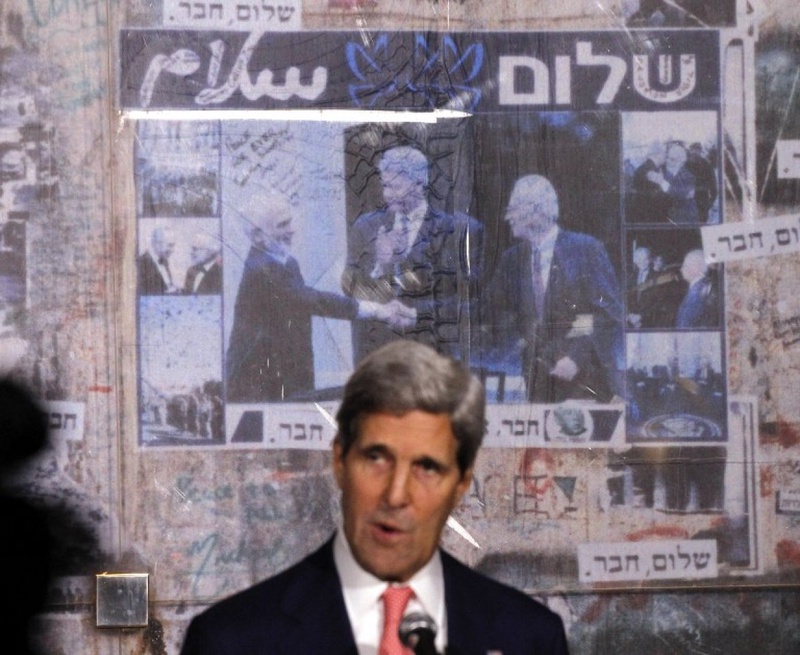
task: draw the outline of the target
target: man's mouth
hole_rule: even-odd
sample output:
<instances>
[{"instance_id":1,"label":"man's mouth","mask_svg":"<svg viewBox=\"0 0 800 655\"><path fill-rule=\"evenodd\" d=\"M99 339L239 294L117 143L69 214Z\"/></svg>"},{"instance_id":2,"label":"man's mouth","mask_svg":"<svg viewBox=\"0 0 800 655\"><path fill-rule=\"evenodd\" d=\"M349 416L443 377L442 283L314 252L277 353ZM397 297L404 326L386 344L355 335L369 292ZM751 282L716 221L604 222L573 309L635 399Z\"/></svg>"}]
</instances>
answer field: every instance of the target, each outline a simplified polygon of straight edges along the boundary
<instances>
[{"instance_id":1,"label":"man's mouth","mask_svg":"<svg viewBox=\"0 0 800 655\"><path fill-rule=\"evenodd\" d=\"M398 524L390 522L376 521L371 523L374 532L378 538L387 539L395 539L405 535L408 531Z\"/></svg>"}]
</instances>

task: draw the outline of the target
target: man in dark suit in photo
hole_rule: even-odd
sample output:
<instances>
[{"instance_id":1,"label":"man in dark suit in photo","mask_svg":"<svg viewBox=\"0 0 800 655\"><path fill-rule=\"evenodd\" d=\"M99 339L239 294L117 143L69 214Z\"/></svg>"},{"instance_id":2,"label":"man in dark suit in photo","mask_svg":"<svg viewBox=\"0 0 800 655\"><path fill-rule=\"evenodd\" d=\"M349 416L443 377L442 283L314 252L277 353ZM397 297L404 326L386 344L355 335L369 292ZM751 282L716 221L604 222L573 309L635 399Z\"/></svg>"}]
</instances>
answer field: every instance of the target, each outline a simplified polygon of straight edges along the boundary
<instances>
[{"instance_id":1,"label":"man in dark suit in photo","mask_svg":"<svg viewBox=\"0 0 800 655\"><path fill-rule=\"evenodd\" d=\"M450 655L567 655L567 643L561 618L522 593L476 573L439 548L440 535L450 514L470 486L474 461L485 431L485 397L480 383L460 363L414 341L398 340L365 357L349 380L337 416L338 432L333 445L333 471L341 493L343 528L316 551L288 570L212 606L191 621L181 655L296 655L385 655L411 653L398 642L398 627L404 614L417 611L428 615L436 625L435 650Z\"/></svg>"},{"instance_id":2,"label":"man in dark suit in photo","mask_svg":"<svg viewBox=\"0 0 800 655\"><path fill-rule=\"evenodd\" d=\"M190 251L191 265L187 270L183 293L199 295L221 294L222 288L221 242L206 232L199 232L193 238Z\"/></svg>"},{"instance_id":3,"label":"man in dark suit in photo","mask_svg":"<svg viewBox=\"0 0 800 655\"><path fill-rule=\"evenodd\" d=\"M178 293L180 289L174 282L170 265L170 259L175 249L176 243L176 237L173 230L163 227L156 227L150 235L150 245L147 251L138 257L137 264L137 286L140 295L161 295Z\"/></svg>"},{"instance_id":4,"label":"man in dark suit in photo","mask_svg":"<svg viewBox=\"0 0 800 655\"><path fill-rule=\"evenodd\" d=\"M698 142L690 144L686 165L687 169L694 175L696 184L695 193L695 202L697 206L699 222L703 224L708 223L710 212L718 195L718 188L715 169L703 152L703 146Z\"/></svg>"},{"instance_id":5,"label":"man in dark suit in photo","mask_svg":"<svg viewBox=\"0 0 800 655\"><path fill-rule=\"evenodd\" d=\"M650 285L657 275L653 266L653 255L649 248L641 246L634 250L632 257L633 269L629 272L627 290L628 295L627 316L627 324L633 328L649 327L648 322L648 315L647 291Z\"/></svg>"},{"instance_id":6,"label":"man in dark suit in photo","mask_svg":"<svg viewBox=\"0 0 800 655\"><path fill-rule=\"evenodd\" d=\"M312 339L312 315L348 320L359 317L392 322L398 325L408 324L412 319L409 310L396 301L384 304L356 300L342 295L318 290L306 285L297 260L289 253L295 232L292 207L285 198L275 196L266 198L258 205L262 212L252 223L249 230L251 243L236 298L226 364L226 397L229 402L287 401L314 390L314 363Z\"/></svg>"},{"instance_id":7,"label":"man in dark suit in photo","mask_svg":"<svg viewBox=\"0 0 800 655\"><path fill-rule=\"evenodd\" d=\"M637 168L632 177L626 204L626 218L629 223L660 223L666 220L670 203L669 198L655 177L663 172L666 155L666 146L659 140L655 140L649 146L646 159Z\"/></svg>"},{"instance_id":8,"label":"man in dark suit in photo","mask_svg":"<svg viewBox=\"0 0 800 655\"><path fill-rule=\"evenodd\" d=\"M623 307L618 280L603 244L592 236L563 229L558 225L559 203L555 189L547 179L538 175L528 175L515 182L505 216L516 241L501 257L490 288L494 331L505 332L503 340L506 347L518 349L529 400L533 402L558 402L568 399L583 399L607 402L623 397L624 350L623 337Z\"/></svg>"},{"instance_id":9,"label":"man in dark suit in photo","mask_svg":"<svg viewBox=\"0 0 800 655\"><path fill-rule=\"evenodd\" d=\"M705 261L705 257L702 249L694 249L685 255L681 269L681 275L688 284L688 289L678 309L676 324L676 328L716 328L720 326L720 305L719 284L714 271L710 270Z\"/></svg>"},{"instance_id":10,"label":"man in dark suit in photo","mask_svg":"<svg viewBox=\"0 0 800 655\"><path fill-rule=\"evenodd\" d=\"M663 170L649 173L647 178L658 185L669 199L667 218L669 223L681 225L697 225L699 221L699 213L695 198L696 194L696 179L687 166L688 153L684 145L678 142L672 142L667 147L665 164Z\"/></svg>"},{"instance_id":11,"label":"man in dark suit in photo","mask_svg":"<svg viewBox=\"0 0 800 655\"><path fill-rule=\"evenodd\" d=\"M470 335L474 330L472 323L481 267L483 240L482 225L465 214L450 214L431 206L428 201L429 161L423 153L411 146L397 146L386 151L378 163L384 206L360 216L353 222L348 235L348 258L342 278L343 291L354 298L382 302L396 299L416 310L415 320L409 327L401 328L369 320L357 320L353 327L354 360L358 361L372 350L394 339L407 338L428 344L440 352L464 358Z\"/></svg>"}]
</instances>

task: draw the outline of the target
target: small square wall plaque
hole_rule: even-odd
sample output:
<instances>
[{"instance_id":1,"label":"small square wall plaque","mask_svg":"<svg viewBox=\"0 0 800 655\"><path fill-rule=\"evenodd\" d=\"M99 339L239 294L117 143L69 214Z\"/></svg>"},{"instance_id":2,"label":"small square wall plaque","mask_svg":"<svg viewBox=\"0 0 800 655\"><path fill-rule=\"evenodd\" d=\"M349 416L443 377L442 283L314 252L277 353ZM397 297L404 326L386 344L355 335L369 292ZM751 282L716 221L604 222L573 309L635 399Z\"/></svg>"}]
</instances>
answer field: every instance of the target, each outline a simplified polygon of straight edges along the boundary
<instances>
[{"instance_id":1,"label":"small square wall plaque","mask_svg":"<svg viewBox=\"0 0 800 655\"><path fill-rule=\"evenodd\" d=\"M105 573L96 575L96 627L122 628L145 627L148 623L148 611L149 577L148 573Z\"/></svg>"}]
</instances>

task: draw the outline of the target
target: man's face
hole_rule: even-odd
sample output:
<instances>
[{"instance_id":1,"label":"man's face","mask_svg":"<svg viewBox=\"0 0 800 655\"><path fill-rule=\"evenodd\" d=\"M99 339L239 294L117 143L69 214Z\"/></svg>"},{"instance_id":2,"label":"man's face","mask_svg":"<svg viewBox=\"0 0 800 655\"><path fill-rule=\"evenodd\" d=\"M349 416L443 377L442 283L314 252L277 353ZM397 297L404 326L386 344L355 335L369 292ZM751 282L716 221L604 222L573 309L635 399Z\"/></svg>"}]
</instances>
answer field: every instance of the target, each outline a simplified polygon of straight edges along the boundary
<instances>
[{"instance_id":1,"label":"man's face","mask_svg":"<svg viewBox=\"0 0 800 655\"><path fill-rule=\"evenodd\" d=\"M385 203L390 211L407 214L420 204L424 198L424 188L421 184L402 172L396 170L388 169L381 174L382 191Z\"/></svg>"},{"instance_id":2,"label":"man's face","mask_svg":"<svg viewBox=\"0 0 800 655\"><path fill-rule=\"evenodd\" d=\"M157 255L164 258L169 259L174 251L176 244L176 236L171 232L165 231L156 235L153 244L154 250Z\"/></svg>"},{"instance_id":3,"label":"man's face","mask_svg":"<svg viewBox=\"0 0 800 655\"><path fill-rule=\"evenodd\" d=\"M340 488L345 535L356 560L366 570L382 580L406 581L429 561L438 545L447 518L471 483L471 468L462 475L456 460L458 443L453 433L449 416L415 410L399 416L379 413L368 415L362 420L358 436L344 457L340 441L334 441L334 473Z\"/></svg>"},{"instance_id":4,"label":"man's face","mask_svg":"<svg viewBox=\"0 0 800 655\"><path fill-rule=\"evenodd\" d=\"M666 150L662 147L655 147L649 152L649 157L654 164L659 167L664 165L666 158Z\"/></svg>"},{"instance_id":5,"label":"man's face","mask_svg":"<svg viewBox=\"0 0 800 655\"><path fill-rule=\"evenodd\" d=\"M652 260L651 255L649 251L645 249L637 249L634 254L634 263L637 268L641 270L646 268L650 265Z\"/></svg>"},{"instance_id":6,"label":"man's face","mask_svg":"<svg viewBox=\"0 0 800 655\"><path fill-rule=\"evenodd\" d=\"M267 217L259 223L257 233L256 240L266 249L279 252L288 253L291 247L293 237L295 233L292 216L288 213Z\"/></svg>"},{"instance_id":7,"label":"man's face","mask_svg":"<svg viewBox=\"0 0 800 655\"><path fill-rule=\"evenodd\" d=\"M704 273L704 265L702 255L698 256L690 252L684 259L680 271L683 278L691 284L692 282L701 278Z\"/></svg>"},{"instance_id":8,"label":"man's face","mask_svg":"<svg viewBox=\"0 0 800 655\"><path fill-rule=\"evenodd\" d=\"M673 146L668 149L666 159L666 167L671 171L677 171L686 162L686 152L681 147Z\"/></svg>"},{"instance_id":9,"label":"man's face","mask_svg":"<svg viewBox=\"0 0 800 655\"><path fill-rule=\"evenodd\" d=\"M216 250L205 243L200 242L192 244L190 254L191 261L193 265L204 265L212 260L216 257Z\"/></svg>"},{"instance_id":10,"label":"man's face","mask_svg":"<svg viewBox=\"0 0 800 655\"><path fill-rule=\"evenodd\" d=\"M540 244L552 226L551 221L541 212L536 210L535 204L524 197L512 194L504 219L509 223L513 236L527 240L536 246Z\"/></svg>"}]
</instances>

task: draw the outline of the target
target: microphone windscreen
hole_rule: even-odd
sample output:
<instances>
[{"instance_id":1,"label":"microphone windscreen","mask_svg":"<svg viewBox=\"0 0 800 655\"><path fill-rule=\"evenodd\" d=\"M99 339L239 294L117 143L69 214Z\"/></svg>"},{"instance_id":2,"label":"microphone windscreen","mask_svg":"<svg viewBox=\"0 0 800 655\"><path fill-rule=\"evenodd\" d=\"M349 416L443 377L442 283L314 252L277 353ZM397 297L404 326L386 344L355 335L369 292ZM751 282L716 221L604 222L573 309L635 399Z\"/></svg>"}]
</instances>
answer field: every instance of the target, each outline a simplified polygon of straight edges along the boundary
<instances>
[{"instance_id":1,"label":"microphone windscreen","mask_svg":"<svg viewBox=\"0 0 800 655\"><path fill-rule=\"evenodd\" d=\"M421 636L428 635L432 643L437 631L437 627L435 622L432 617L423 612L411 612L403 617L398 630L400 641L406 646L413 649Z\"/></svg>"}]
</instances>

